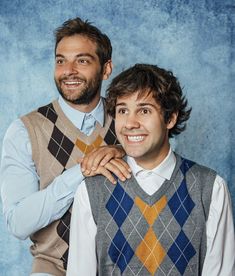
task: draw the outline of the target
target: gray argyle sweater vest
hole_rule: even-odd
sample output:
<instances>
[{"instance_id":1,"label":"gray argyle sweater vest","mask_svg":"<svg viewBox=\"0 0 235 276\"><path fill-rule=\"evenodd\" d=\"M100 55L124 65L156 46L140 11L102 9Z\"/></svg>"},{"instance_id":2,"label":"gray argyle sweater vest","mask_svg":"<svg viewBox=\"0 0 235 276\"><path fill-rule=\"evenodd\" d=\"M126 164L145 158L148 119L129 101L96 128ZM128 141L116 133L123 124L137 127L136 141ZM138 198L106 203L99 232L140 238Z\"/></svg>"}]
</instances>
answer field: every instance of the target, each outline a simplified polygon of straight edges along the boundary
<instances>
[{"instance_id":1,"label":"gray argyle sweater vest","mask_svg":"<svg viewBox=\"0 0 235 276\"><path fill-rule=\"evenodd\" d=\"M116 275L156 275L160 276L167 275L175 276L181 275L194 276L201 275L204 260L206 252L206 223L208 215L213 185L216 175L214 171L176 155L176 165L170 180L164 182L158 191L151 196L145 193L133 177L123 183L118 180L118 184L114 186L102 176L85 179L94 219L97 225L96 243L98 264L98 274L103 276Z\"/></svg>"},{"instance_id":2,"label":"gray argyle sweater vest","mask_svg":"<svg viewBox=\"0 0 235 276\"><path fill-rule=\"evenodd\" d=\"M21 118L28 131L32 147L32 157L36 167L36 170L40 178L39 183L40 191L48 186L54 179L57 176L76 164L78 159L97 147L108 144L114 144L117 142L114 130L114 121L106 115L104 128L97 123L93 132L90 136L87 136L77 129L65 115L59 105L57 100L51 103L36 110ZM33 244L31 247L31 251L34 257L33 266L33 272L43 272L58 276L65 275L67 264L69 236L69 229L71 213L69 209L61 219L52 223L46 227L35 233L31 237Z\"/></svg>"}]
</instances>

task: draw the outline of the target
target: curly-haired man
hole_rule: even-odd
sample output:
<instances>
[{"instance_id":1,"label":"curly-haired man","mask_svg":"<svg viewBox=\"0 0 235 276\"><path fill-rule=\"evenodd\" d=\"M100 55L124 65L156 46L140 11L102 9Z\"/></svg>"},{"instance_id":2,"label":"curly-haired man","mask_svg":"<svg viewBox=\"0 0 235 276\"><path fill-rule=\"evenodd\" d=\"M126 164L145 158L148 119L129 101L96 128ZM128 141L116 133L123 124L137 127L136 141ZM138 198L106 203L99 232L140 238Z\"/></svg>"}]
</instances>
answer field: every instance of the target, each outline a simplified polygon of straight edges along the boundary
<instances>
[{"instance_id":1,"label":"curly-haired man","mask_svg":"<svg viewBox=\"0 0 235 276\"><path fill-rule=\"evenodd\" d=\"M230 198L225 181L213 170L186 159L174 152L170 147L169 138L179 134L184 130L191 111L187 106L187 102L177 79L172 73L154 65L142 64L136 64L113 79L108 89L107 100L107 109L109 114L115 118L115 128L118 139L126 152L126 159L133 172L133 176L125 181L118 180L116 187L101 175L88 178L78 187L72 213L71 234L68 271L68 276L81 275L180 275L197 276L220 275L233 276L235 272L234 267L234 232Z\"/></svg>"}]
</instances>

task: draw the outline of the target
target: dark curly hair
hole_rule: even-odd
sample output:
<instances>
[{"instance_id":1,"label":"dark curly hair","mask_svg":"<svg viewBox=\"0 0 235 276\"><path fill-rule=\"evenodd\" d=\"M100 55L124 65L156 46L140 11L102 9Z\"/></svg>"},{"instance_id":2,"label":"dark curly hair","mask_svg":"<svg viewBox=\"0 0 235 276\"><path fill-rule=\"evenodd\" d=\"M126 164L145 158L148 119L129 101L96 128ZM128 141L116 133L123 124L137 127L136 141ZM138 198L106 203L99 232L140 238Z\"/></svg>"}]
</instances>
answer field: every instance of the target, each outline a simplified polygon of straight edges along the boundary
<instances>
[{"instance_id":1,"label":"dark curly hair","mask_svg":"<svg viewBox=\"0 0 235 276\"><path fill-rule=\"evenodd\" d=\"M115 112L116 102L118 97L127 96L137 92L139 93L138 97L143 97L146 93L151 93L156 101L160 106L162 112L166 124L174 113L178 114L177 120L175 126L169 130L169 138L170 138L184 131L186 127L186 121L190 118L191 108L187 108L187 101L183 95L182 90L178 81L171 71L167 71L155 65L145 64L137 64L132 67L124 71L113 79L107 90L107 112L113 117L115 117Z\"/></svg>"},{"instance_id":2,"label":"dark curly hair","mask_svg":"<svg viewBox=\"0 0 235 276\"><path fill-rule=\"evenodd\" d=\"M54 33L55 37L55 51L56 53L57 46L60 41L65 37L76 35L78 34L86 37L95 42L97 47L97 51L96 52L99 58L100 63L102 67L107 61L111 59L112 53L112 46L110 40L107 35L103 33L96 27L91 24L88 20L84 21L78 17L76 18L67 20L61 26L56 29Z\"/></svg>"}]
</instances>

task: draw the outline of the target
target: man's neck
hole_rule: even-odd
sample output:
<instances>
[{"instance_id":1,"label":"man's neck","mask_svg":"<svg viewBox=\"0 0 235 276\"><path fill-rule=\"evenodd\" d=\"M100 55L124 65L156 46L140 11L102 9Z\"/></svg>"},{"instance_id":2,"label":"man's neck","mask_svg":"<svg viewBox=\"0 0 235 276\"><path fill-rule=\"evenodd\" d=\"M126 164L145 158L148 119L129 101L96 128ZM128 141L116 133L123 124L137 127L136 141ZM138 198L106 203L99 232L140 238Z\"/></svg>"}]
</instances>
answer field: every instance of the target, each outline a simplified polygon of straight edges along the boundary
<instances>
[{"instance_id":1,"label":"man's neck","mask_svg":"<svg viewBox=\"0 0 235 276\"><path fill-rule=\"evenodd\" d=\"M73 108L81 112L85 113L89 113L94 109L95 109L99 102L100 98L100 94L97 94L95 98L88 104L75 104L70 102L65 99L64 99L67 104Z\"/></svg>"},{"instance_id":2,"label":"man's neck","mask_svg":"<svg viewBox=\"0 0 235 276\"><path fill-rule=\"evenodd\" d=\"M129 165L133 173L133 175L137 176L140 172L149 171L151 171L160 176L163 178L167 179L169 180L171 176L175 166L176 162L176 158L174 153L171 148L170 148L168 153L164 160L157 166L151 170L146 170L140 166L136 163L133 157L127 156L127 162Z\"/></svg>"},{"instance_id":3,"label":"man's neck","mask_svg":"<svg viewBox=\"0 0 235 276\"><path fill-rule=\"evenodd\" d=\"M167 141L163 147L159 152L158 154L154 153L153 152L154 156L149 155L144 158L134 158L136 163L141 167L144 169L148 170L152 170L153 169L163 162L166 157L167 157L169 153L170 147L169 141Z\"/></svg>"}]
</instances>

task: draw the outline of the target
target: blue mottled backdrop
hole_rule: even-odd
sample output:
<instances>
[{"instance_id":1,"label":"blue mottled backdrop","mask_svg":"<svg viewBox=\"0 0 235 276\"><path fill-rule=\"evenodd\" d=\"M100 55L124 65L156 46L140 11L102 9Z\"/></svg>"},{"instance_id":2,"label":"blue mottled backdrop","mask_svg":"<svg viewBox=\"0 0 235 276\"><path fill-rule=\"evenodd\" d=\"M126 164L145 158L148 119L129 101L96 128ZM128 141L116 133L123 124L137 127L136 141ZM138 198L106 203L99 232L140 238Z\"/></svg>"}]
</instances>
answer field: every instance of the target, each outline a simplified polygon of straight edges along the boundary
<instances>
[{"instance_id":1,"label":"blue mottled backdrop","mask_svg":"<svg viewBox=\"0 0 235 276\"><path fill-rule=\"evenodd\" d=\"M53 75L54 58L53 54L54 46L53 32L56 27L69 18L77 16L88 19L109 35L113 45L113 60L115 67L112 77L122 70L137 62L153 63L171 70L177 75L193 108L193 112L186 131L172 142L177 151L192 159L217 170L221 176L227 180L234 204L235 202L235 156L234 151L235 141L234 137L235 97L235 6L234 0L121 0L117 1L105 0L81 0L49 0L45 1L27 0L0 0L0 61L0 143L10 122L19 116L39 106L47 103L58 95L54 86ZM8 276L21 276L28 275L30 271L31 259L28 248L30 241L20 241L8 234L2 214L0 220L0 274ZM103 89L107 86L105 82Z\"/></svg>"}]
</instances>

